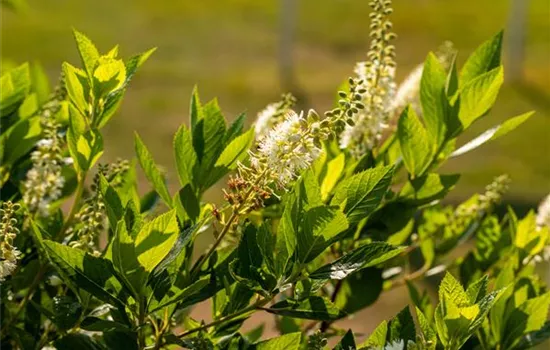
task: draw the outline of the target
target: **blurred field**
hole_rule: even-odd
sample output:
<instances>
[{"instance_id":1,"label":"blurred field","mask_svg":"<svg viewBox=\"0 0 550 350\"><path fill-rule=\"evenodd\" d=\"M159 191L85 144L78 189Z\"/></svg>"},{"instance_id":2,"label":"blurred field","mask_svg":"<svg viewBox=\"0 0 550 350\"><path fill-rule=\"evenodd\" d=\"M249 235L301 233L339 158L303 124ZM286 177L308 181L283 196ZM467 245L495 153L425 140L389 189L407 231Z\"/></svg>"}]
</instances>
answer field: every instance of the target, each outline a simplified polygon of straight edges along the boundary
<instances>
[{"instance_id":1,"label":"blurred field","mask_svg":"<svg viewBox=\"0 0 550 350\"><path fill-rule=\"evenodd\" d=\"M277 60L279 22L279 2L272 0L203 0L199 1L141 0L106 0L84 1L54 0L28 0L29 8L24 14L2 13L2 57L16 61L40 60L54 80L63 60L78 63L78 57L70 30L73 26L91 37L103 52L118 43L125 57L155 46L159 49L138 74L126 96L121 112L106 130L107 158L130 157L133 152L133 130L139 131L159 162L167 168L170 181L175 185L171 147L173 134L180 123L187 121L188 97L194 84L198 84L203 99L218 96L228 119L245 110L249 111L249 122L253 121L256 112L280 94ZM550 189L550 7L548 0L531 0L529 10L527 56L525 71L527 88L505 86L495 108L487 118L473 127L466 137L471 137L504 119L534 108L538 112L530 121L508 136L450 162L445 170L465 172L453 198L462 198L482 189L494 176L507 171L514 180L508 199L518 203L536 204ZM300 0L298 6L298 19L294 51L297 79L305 91L311 106L321 111L330 107L336 87L349 75L355 62L363 59L368 43L368 0ZM399 79L423 59L428 51L435 49L445 40L452 40L460 51L461 63L478 44L507 25L509 0L394 0L394 27L399 37L396 42Z\"/></svg>"}]
</instances>

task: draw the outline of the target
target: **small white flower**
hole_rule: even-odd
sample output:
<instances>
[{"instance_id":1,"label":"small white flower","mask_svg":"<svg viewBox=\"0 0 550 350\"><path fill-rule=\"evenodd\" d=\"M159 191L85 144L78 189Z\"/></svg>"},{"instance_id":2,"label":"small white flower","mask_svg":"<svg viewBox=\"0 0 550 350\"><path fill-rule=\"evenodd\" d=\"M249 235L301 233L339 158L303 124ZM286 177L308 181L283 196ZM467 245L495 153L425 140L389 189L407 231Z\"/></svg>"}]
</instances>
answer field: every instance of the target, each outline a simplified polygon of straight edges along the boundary
<instances>
[{"instance_id":1,"label":"small white flower","mask_svg":"<svg viewBox=\"0 0 550 350\"><path fill-rule=\"evenodd\" d=\"M49 124L46 128L45 133L56 136L44 138L37 143L37 149L31 153L31 159L33 163L33 167L28 171L24 187L23 199L31 211L38 212L43 216L48 216L50 209L50 203L58 199L61 195L65 180L62 174L62 168L66 158L61 157L60 150L60 140L57 136L55 124Z\"/></svg>"},{"instance_id":2,"label":"small white flower","mask_svg":"<svg viewBox=\"0 0 550 350\"><path fill-rule=\"evenodd\" d=\"M419 100L419 96L420 86L423 70L423 64L416 67L405 79L399 86L395 95L392 105L391 109L395 111L395 113L400 113L407 105L411 104L417 114L420 115L421 111Z\"/></svg>"},{"instance_id":3,"label":"small white flower","mask_svg":"<svg viewBox=\"0 0 550 350\"><path fill-rule=\"evenodd\" d=\"M278 111L277 104L272 102L271 104L267 105L263 110L258 113L256 120L255 127L255 131L256 135L263 135L267 131L273 126L273 118Z\"/></svg>"},{"instance_id":4,"label":"small white flower","mask_svg":"<svg viewBox=\"0 0 550 350\"><path fill-rule=\"evenodd\" d=\"M281 187L283 187L291 181L301 172L310 166L315 159L321 154L321 149L315 145L313 135L302 128L302 124L306 123L302 113L299 115L292 111L288 113L286 119L280 123L270 132L260 139L257 154L252 154L251 161L252 166L258 167L264 161L266 167Z\"/></svg>"},{"instance_id":5,"label":"small white flower","mask_svg":"<svg viewBox=\"0 0 550 350\"><path fill-rule=\"evenodd\" d=\"M365 62L360 62L356 64L355 71L358 79L362 80L361 86L365 91L362 95L362 101L365 108L355 115L353 127L348 124L340 136L340 148L349 150L351 154L358 158L376 146L382 137L384 130L388 127L392 109L392 103L395 93L395 84L394 79L395 71L393 67L381 64L377 61L374 61L369 64Z\"/></svg>"},{"instance_id":6,"label":"small white flower","mask_svg":"<svg viewBox=\"0 0 550 350\"><path fill-rule=\"evenodd\" d=\"M0 281L2 281L8 276L12 275L12 274L15 270L17 267L17 260L2 260L4 261L0 261Z\"/></svg>"},{"instance_id":7,"label":"small white flower","mask_svg":"<svg viewBox=\"0 0 550 350\"><path fill-rule=\"evenodd\" d=\"M259 139L266 133L268 132L283 119L286 113L290 111L296 100L291 94L288 93L283 95L280 101L267 105L263 110L258 113L256 120L255 126L255 130L256 138Z\"/></svg>"},{"instance_id":8,"label":"small white flower","mask_svg":"<svg viewBox=\"0 0 550 350\"><path fill-rule=\"evenodd\" d=\"M42 139L37 142L37 146L40 147L51 147L49 146L53 145L53 142L55 142L51 139Z\"/></svg>"},{"instance_id":9,"label":"small white flower","mask_svg":"<svg viewBox=\"0 0 550 350\"><path fill-rule=\"evenodd\" d=\"M537 211L536 223L538 227L542 227L546 226L550 228L550 195L549 195L545 197L545 198L540 204Z\"/></svg>"}]
</instances>

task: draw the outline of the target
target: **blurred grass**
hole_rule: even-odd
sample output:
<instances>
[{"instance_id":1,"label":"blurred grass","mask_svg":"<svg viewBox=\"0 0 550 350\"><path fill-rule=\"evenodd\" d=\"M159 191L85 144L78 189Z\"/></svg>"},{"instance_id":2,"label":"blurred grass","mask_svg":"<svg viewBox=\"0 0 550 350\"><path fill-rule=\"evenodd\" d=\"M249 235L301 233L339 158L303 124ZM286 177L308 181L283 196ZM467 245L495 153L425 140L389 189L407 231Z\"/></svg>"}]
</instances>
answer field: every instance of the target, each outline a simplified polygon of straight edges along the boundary
<instances>
[{"instance_id":1,"label":"blurred grass","mask_svg":"<svg viewBox=\"0 0 550 350\"><path fill-rule=\"evenodd\" d=\"M245 110L249 111L249 122L253 121L255 113L267 103L277 98L281 91L278 79L277 54L279 11L278 1L230 0L173 1L167 0L106 0L84 1L52 0L29 0L28 10L20 15L2 11L2 57L17 61L40 60L54 80L63 61L79 62L70 29L74 27L90 36L102 52L119 43L124 57L157 46L158 50L137 75L128 92L120 113L106 129L107 158L131 157L133 153L133 129L140 133L160 164L167 168L171 185L176 183L171 150L172 136L179 124L187 122L188 98L193 85L198 84L203 100L217 95L228 119ZM514 180L508 199L533 204L550 191L550 70L550 7L547 0L530 0L528 20L525 77L525 87L505 86L492 113L472 128L459 144L507 118L529 110L538 110L533 118L510 135L450 162L444 171L465 173L453 197L462 198L482 189L497 174L508 172ZM298 6L298 18L294 56L298 82L304 89L312 106L321 111L330 107L336 87L349 75L356 61L364 59L368 43L368 0L300 0ZM399 36L396 42L399 80L424 59L428 51L436 48L445 40L451 40L460 51L460 63L479 44L507 25L509 0L394 0L394 27Z\"/></svg>"}]
</instances>

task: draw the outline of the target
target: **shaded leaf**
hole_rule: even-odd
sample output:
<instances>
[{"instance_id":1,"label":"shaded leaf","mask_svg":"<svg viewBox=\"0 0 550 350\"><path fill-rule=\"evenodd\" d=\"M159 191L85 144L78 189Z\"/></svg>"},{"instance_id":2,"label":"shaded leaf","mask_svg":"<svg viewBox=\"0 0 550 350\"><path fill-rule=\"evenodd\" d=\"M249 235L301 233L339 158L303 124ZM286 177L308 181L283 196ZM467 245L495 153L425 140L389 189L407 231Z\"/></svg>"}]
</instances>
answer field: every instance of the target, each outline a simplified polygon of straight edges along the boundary
<instances>
[{"instance_id":1,"label":"shaded leaf","mask_svg":"<svg viewBox=\"0 0 550 350\"><path fill-rule=\"evenodd\" d=\"M325 321L338 320L346 315L331 302L328 299L317 296L312 296L299 302L287 300L281 301L264 310L273 314L304 319Z\"/></svg>"},{"instance_id":2,"label":"shaded leaf","mask_svg":"<svg viewBox=\"0 0 550 350\"><path fill-rule=\"evenodd\" d=\"M372 242L364 245L358 248L336 260L318 269L310 274L310 278L315 279L343 279L352 273L360 269L377 265L390 259L400 254L404 248L396 248L384 242Z\"/></svg>"}]
</instances>

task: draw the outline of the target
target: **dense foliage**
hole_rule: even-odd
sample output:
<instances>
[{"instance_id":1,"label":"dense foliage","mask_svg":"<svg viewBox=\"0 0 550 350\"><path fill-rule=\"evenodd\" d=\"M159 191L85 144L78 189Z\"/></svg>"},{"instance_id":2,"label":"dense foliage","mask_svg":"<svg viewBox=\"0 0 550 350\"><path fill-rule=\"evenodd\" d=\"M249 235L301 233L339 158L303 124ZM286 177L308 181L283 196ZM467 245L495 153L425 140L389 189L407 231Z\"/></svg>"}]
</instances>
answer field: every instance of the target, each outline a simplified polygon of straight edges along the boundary
<instances>
[{"instance_id":1,"label":"dense foliage","mask_svg":"<svg viewBox=\"0 0 550 350\"><path fill-rule=\"evenodd\" d=\"M203 104L196 89L191 96L188 124L180 126L174 137L174 158L181 189L171 194L163 174L138 134L135 138L136 160L99 164L104 149L101 130L114 115L134 74L154 50L123 60L118 57L118 46L102 55L85 35L74 31L82 69L64 62L58 86L51 93L48 81L38 65L24 64L5 73L1 79L0 191L2 202L0 229L1 347L28 349L140 349L183 348L200 349L323 349L333 340L336 349L527 349L550 338L550 323L546 321L550 298L543 280L535 273L535 265L546 255L550 222L550 201L520 219L510 207L502 218L493 213L508 185L508 176L499 176L481 193L454 207L439 204L459 180L460 175L439 173L444 162L508 133L529 118L531 112L510 119L458 148L455 141L469 126L490 112L504 78L501 58L502 32L481 45L458 70L455 51L448 43L427 58L400 86L396 85L390 1L372 1L371 46L365 62L358 63L354 73L337 94L334 108L321 117L313 110L303 114L291 111L297 100L288 93L260 113L253 128L246 129L244 113L228 125L215 99ZM337 321L372 305L382 293L402 285L408 289L411 304L368 336L338 327ZM280 336L262 341L263 325L242 333L241 326L254 312L272 313ZM228 175L223 203L206 203L202 195ZM194 306L208 299L212 309L211 320L196 320L191 313ZM153 189L144 195L138 192L136 170L138 163ZM439 282L437 304L432 303L428 285L418 282L436 278ZM213 235L213 242L206 250L198 244L203 235Z\"/></svg>"}]
</instances>

